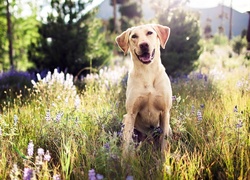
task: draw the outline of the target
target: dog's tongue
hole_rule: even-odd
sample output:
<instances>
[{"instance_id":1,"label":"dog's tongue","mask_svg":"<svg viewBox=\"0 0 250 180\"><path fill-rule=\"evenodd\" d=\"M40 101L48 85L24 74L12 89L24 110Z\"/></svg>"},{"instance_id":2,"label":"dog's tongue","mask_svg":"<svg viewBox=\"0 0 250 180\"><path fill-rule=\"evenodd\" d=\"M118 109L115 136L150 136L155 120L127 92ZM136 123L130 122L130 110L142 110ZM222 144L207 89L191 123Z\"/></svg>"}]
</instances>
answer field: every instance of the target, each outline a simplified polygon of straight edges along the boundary
<instances>
[{"instance_id":1,"label":"dog's tongue","mask_svg":"<svg viewBox=\"0 0 250 180\"><path fill-rule=\"evenodd\" d=\"M149 53L145 53L140 56L139 57L142 62L150 62L151 60L150 54Z\"/></svg>"}]
</instances>

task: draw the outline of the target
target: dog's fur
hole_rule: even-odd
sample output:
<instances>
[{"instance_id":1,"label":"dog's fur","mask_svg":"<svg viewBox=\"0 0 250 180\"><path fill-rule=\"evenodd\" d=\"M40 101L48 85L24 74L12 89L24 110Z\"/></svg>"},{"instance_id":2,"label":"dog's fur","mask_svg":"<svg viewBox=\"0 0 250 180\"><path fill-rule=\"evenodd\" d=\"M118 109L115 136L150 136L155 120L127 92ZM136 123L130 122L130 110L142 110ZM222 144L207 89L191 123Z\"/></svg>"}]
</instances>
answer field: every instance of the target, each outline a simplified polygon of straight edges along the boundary
<instances>
[{"instance_id":1,"label":"dog's fur","mask_svg":"<svg viewBox=\"0 0 250 180\"><path fill-rule=\"evenodd\" d=\"M124 117L123 121L124 125L123 136L123 155L128 156L130 142L132 141L132 135L134 131L134 128L143 135L146 136L152 128L160 127L163 132L160 138L160 143L161 151L163 154L166 147L166 136L170 135L171 129L169 124L170 116L170 111L172 104L172 91L170 81L161 62L160 53L160 46L164 48L169 37L170 31L168 27L156 24L148 24L130 28L125 31L116 38L116 41L118 45L124 53L130 52L131 58L133 62L133 65L129 72L126 95L126 109L127 113Z\"/></svg>"}]
</instances>

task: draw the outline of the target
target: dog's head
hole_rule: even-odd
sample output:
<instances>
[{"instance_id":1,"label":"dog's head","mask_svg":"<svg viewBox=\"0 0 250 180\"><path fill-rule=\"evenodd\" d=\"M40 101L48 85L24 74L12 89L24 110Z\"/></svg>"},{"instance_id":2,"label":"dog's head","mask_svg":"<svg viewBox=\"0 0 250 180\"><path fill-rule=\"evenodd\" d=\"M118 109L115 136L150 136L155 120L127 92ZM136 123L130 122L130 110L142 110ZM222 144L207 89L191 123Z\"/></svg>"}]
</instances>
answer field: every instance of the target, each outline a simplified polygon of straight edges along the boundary
<instances>
[{"instance_id":1,"label":"dog's head","mask_svg":"<svg viewBox=\"0 0 250 180\"><path fill-rule=\"evenodd\" d=\"M118 45L124 53L125 55L129 50L133 57L134 56L140 61L145 64L149 64L154 59L155 53L159 51L160 45L164 49L170 34L170 28L161 25L155 24L146 24L148 25L143 25L135 27L130 28L123 32L123 33L116 37L116 41Z\"/></svg>"}]
</instances>

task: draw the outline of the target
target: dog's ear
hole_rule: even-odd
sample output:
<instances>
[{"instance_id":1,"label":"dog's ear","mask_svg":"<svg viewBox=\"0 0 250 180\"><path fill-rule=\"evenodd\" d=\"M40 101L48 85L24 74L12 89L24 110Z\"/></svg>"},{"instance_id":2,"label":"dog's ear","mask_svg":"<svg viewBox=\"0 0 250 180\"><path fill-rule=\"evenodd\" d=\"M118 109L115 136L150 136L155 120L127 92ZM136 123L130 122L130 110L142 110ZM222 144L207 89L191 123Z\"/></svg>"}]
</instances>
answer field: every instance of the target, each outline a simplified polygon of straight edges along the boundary
<instances>
[{"instance_id":1,"label":"dog's ear","mask_svg":"<svg viewBox=\"0 0 250 180\"><path fill-rule=\"evenodd\" d=\"M122 33L118 36L116 38L116 42L120 48L124 53L124 55L126 55L128 51L129 47L129 37L130 29L128 29Z\"/></svg>"},{"instance_id":2,"label":"dog's ear","mask_svg":"<svg viewBox=\"0 0 250 180\"><path fill-rule=\"evenodd\" d=\"M159 38L160 42L162 48L165 49L165 46L168 40L170 33L170 28L166 26L163 26L158 24L154 24L152 25L157 34Z\"/></svg>"}]
</instances>

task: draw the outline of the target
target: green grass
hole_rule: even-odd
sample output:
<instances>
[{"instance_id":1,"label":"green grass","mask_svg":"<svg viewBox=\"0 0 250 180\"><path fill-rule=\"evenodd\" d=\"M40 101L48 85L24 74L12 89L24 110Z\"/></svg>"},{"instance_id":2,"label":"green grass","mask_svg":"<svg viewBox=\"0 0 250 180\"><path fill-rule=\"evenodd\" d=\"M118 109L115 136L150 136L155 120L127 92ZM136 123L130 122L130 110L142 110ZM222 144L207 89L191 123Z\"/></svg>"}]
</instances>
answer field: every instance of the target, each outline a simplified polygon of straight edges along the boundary
<instances>
[{"instance_id":1,"label":"green grass","mask_svg":"<svg viewBox=\"0 0 250 180\"><path fill-rule=\"evenodd\" d=\"M32 169L37 179L52 179L53 175L59 175L61 179L88 179L89 170L94 169L96 173L103 175L104 179L126 179L127 176L131 176L135 179L237 179L250 179L250 79L249 62L240 56L235 56L230 59L226 56L220 57L219 62L209 64L208 60L215 61L212 54L202 55L199 64L200 73L194 72L187 78L178 79L172 83L175 98L171 112L171 123L173 131L173 137L169 139L169 148L166 153L166 160L163 162L159 153L155 151L149 143L142 143L134 152L133 158L121 160L121 144L120 133L122 118L125 113L124 105L125 101L125 90L126 86L124 82L125 70L121 68L107 69L102 70L98 75L92 75L85 79L84 89L80 90L73 85L72 77L68 76L65 81L65 74L53 73L51 78L41 81L25 92L31 92L24 97L20 95L13 99L7 99L1 102L0 126L1 130L0 141L0 179L22 179L24 175L24 168ZM39 165L37 151L39 147L50 151L51 161L44 161ZM30 139L34 144L34 152L33 156L28 156L27 149ZM202 117L197 118L197 112L200 112Z\"/></svg>"}]
</instances>

